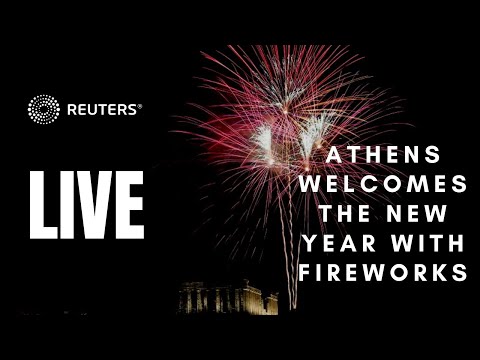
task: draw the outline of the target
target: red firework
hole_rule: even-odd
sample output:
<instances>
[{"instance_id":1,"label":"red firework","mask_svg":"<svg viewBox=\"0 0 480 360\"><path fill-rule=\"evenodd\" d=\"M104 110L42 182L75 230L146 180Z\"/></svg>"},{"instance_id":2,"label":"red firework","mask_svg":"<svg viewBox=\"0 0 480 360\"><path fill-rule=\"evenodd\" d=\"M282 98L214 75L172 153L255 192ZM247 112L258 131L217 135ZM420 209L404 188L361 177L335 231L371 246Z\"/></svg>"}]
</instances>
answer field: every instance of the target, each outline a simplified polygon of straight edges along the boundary
<instances>
[{"instance_id":1,"label":"red firework","mask_svg":"<svg viewBox=\"0 0 480 360\"><path fill-rule=\"evenodd\" d=\"M303 217L303 227L309 226L309 204L314 204L318 211L318 204L331 204L331 198L323 191L300 194L298 180L299 175L336 175L341 188L343 175L348 175L354 188L358 188L360 179L383 165L361 162L325 163L326 158L331 146L336 146L341 158L349 158L348 145L371 144L372 138L381 133L379 120L397 111L394 103L386 98L384 91L367 89L366 78L348 70L361 58L350 54L345 46L254 46L247 48L228 46L229 52L212 55L204 54L205 58L213 64L210 77L202 79L204 87L219 95L220 102L208 106L194 105L207 115L201 119L188 117L186 121L196 126L194 130L187 133L204 142L211 162L220 165L226 182L231 180L232 188L242 189L241 198L249 200L243 218L247 218L259 206L264 206L264 220L266 224L270 210L277 208L279 212L290 310L297 307L298 264L300 252L300 236L294 236L293 223L294 215ZM360 201L359 192L340 194L346 201ZM325 228L319 212L317 213L322 232Z\"/></svg>"}]
</instances>

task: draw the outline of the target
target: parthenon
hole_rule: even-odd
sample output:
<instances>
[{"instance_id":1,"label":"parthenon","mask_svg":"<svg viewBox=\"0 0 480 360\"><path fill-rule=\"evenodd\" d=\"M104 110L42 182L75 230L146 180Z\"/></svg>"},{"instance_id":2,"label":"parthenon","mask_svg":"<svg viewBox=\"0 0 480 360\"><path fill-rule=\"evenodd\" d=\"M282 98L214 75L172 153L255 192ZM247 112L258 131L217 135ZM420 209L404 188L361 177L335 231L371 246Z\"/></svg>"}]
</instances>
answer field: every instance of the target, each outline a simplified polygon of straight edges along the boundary
<instances>
[{"instance_id":1,"label":"parthenon","mask_svg":"<svg viewBox=\"0 0 480 360\"><path fill-rule=\"evenodd\" d=\"M178 314L209 314L228 314L241 313L253 315L278 315L278 293L265 295L258 289L249 285L249 280L244 280L236 285L212 285L202 282L186 282L181 285L178 296Z\"/></svg>"}]
</instances>

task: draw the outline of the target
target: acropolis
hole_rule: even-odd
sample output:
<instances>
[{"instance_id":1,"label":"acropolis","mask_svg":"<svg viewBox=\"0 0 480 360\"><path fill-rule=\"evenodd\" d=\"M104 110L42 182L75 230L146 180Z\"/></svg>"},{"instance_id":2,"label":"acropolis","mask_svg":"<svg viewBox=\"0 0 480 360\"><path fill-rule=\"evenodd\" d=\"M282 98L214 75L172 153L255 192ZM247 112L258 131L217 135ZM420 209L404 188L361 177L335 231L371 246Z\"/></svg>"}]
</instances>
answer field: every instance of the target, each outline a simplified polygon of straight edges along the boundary
<instances>
[{"instance_id":1,"label":"acropolis","mask_svg":"<svg viewBox=\"0 0 480 360\"><path fill-rule=\"evenodd\" d=\"M248 280L244 280L236 285L211 285L204 282L186 282L181 285L178 296L178 305L177 314L183 315L192 314L239 314L262 315L278 315L278 293L263 294L260 290L250 285Z\"/></svg>"}]
</instances>

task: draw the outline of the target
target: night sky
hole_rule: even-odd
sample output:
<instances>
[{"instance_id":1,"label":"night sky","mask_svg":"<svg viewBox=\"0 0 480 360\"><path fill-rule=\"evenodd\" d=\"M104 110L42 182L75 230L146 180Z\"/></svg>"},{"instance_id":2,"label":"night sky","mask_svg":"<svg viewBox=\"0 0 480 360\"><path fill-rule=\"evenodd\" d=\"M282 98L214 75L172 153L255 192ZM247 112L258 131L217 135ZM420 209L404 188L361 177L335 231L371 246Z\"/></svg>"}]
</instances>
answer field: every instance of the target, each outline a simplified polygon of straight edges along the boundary
<instances>
[{"instance_id":1,"label":"night sky","mask_svg":"<svg viewBox=\"0 0 480 360\"><path fill-rule=\"evenodd\" d=\"M467 177L467 192L457 195L447 187L446 194L412 194L397 200L399 204L449 204L445 224L406 224L387 226L380 224L347 225L352 236L373 231L377 238L376 254L330 254L326 260L320 250L304 258L304 263L384 263L388 266L397 263L410 264L466 264L468 277L465 282L425 283L385 281L381 283L333 283L308 281L300 287L299 318L337 326L367 322L380 326L393 323L414 324L421 319L422 324L446 323L461 329L474 310L473 290L478 281L478 269L475 263L477 198L475 166L477 162L475 126L478 59L474 45L473 23L451 14L456 26L440 17L424 17L407 12L394 22L374 17L354 22L340 16L327 27L321 15L316 21L299 21L284 27L282 18L267 22L259 21L253 16L237 22L199 17L194 22L180 14L171 15L178 20L169 25L163 20L171 16L164 13L157 19L134 22L104 14L88 22L80 17L42 23L40 37L22 38L15 43L11 58L14 62L17 86L10 121L19 127L12 135L25 151L15 153L15 167L7 174L14 179L11 192L17 195L12 210L14 231L8 234L7 249L12 264L9 272L13 278L16 315L40 313L47 317L61 317L65 311L88 314L89 319L132 317L152 318L175 323L175 297L177 286L185 280L229 280L248 277L253 285L280 290L281 309L285 316L284 279L280 242L268 243L262 263L246 259L229 260L227 249L212 249L220 218L215 218L212 226L200 226L205 220L205 194L214 205L213 216L223 216L229 212L229 199L223 195L217 172L200 154L202 149L184 135L171 132L183 128L176 117L195 114L186 103L210 100L195 77L205 75L206 62L199 53L224 50L227 44L350 44L351 51L365 58L354 67L364 74L372 75L371 85L389 89L391 94L403 99L404 112L395 118L415 126L401 128L385 140L397 145L439 146L440 162L433 165L425 163L399 167L407 174L445 174L448 179L459 173ZM145 240L115 240L113 187L104 240L84 240L77 188L75 223L75 240L29 240L29 170L45 170L46 226L58 226L59 170L144 170L144 185L132 188L132 195L144 196L144 211L134 214L132 223L145 225ZM430 247L424 254L393 254L387 235L392 232L427 234L464 234L464 253L433 252ZM144 108L135 117L66 117L66 103L142 103ZM26 106L32 97L44 93L54 96L63 107L61 116L53 125L39 126L28 118ZM28 22L33 30L40 23L38 19Z\"/></svg>"}]
</instances>

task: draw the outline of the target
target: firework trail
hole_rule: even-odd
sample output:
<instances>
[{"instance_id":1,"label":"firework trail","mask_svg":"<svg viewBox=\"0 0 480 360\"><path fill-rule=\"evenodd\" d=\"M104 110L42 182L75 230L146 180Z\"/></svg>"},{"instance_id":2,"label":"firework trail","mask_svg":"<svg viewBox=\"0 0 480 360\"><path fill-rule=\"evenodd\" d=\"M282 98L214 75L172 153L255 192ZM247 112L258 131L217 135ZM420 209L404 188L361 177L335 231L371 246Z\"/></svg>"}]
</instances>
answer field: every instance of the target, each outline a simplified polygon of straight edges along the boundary
<instances>
[{"instance_id":1,"label":"firework trail","mask_svg":"<svg viewBox=\"0 0 480 360\"><path fill-rule=\"evenodd\" d=\"M243 189L240 197L250 199L245 211L245 219L263 203L265 224L271 211L277 209L280 220L290 310L297 307L298 264L300 253L300 236L295 236L298 230L304 231L309 222L311 204L315 205L321 230L325 231L318 208L319 204L332 202L325 192L299 194L298 176L308 174L337 175L340 186L344 175L348 174L351 179L358 180L383 165L345 162L339 163L325 163L330 146L336 145L341 158L348 158L347 146L370 143L371 139L382 132L380 120L398 110L386 99L384 91L367 89L366 78L348 69L361 58L350 54L345 46L254 46L247 48L230 45L228 53L218 53L214 56L203 54L212 64L210 77L202 79L203 87L217 93L220 102L207 107L194 105L204 113L203 119L186 117L187 123L195 125L195 130L187 133L204 142L210 161L224 169L225 181L233 181L232 188ZM340 194L351 201L360 201L361 194L355 193ZM302 219L303 229L294 229L294 217Z\"/></svg>"}]
</instances>

